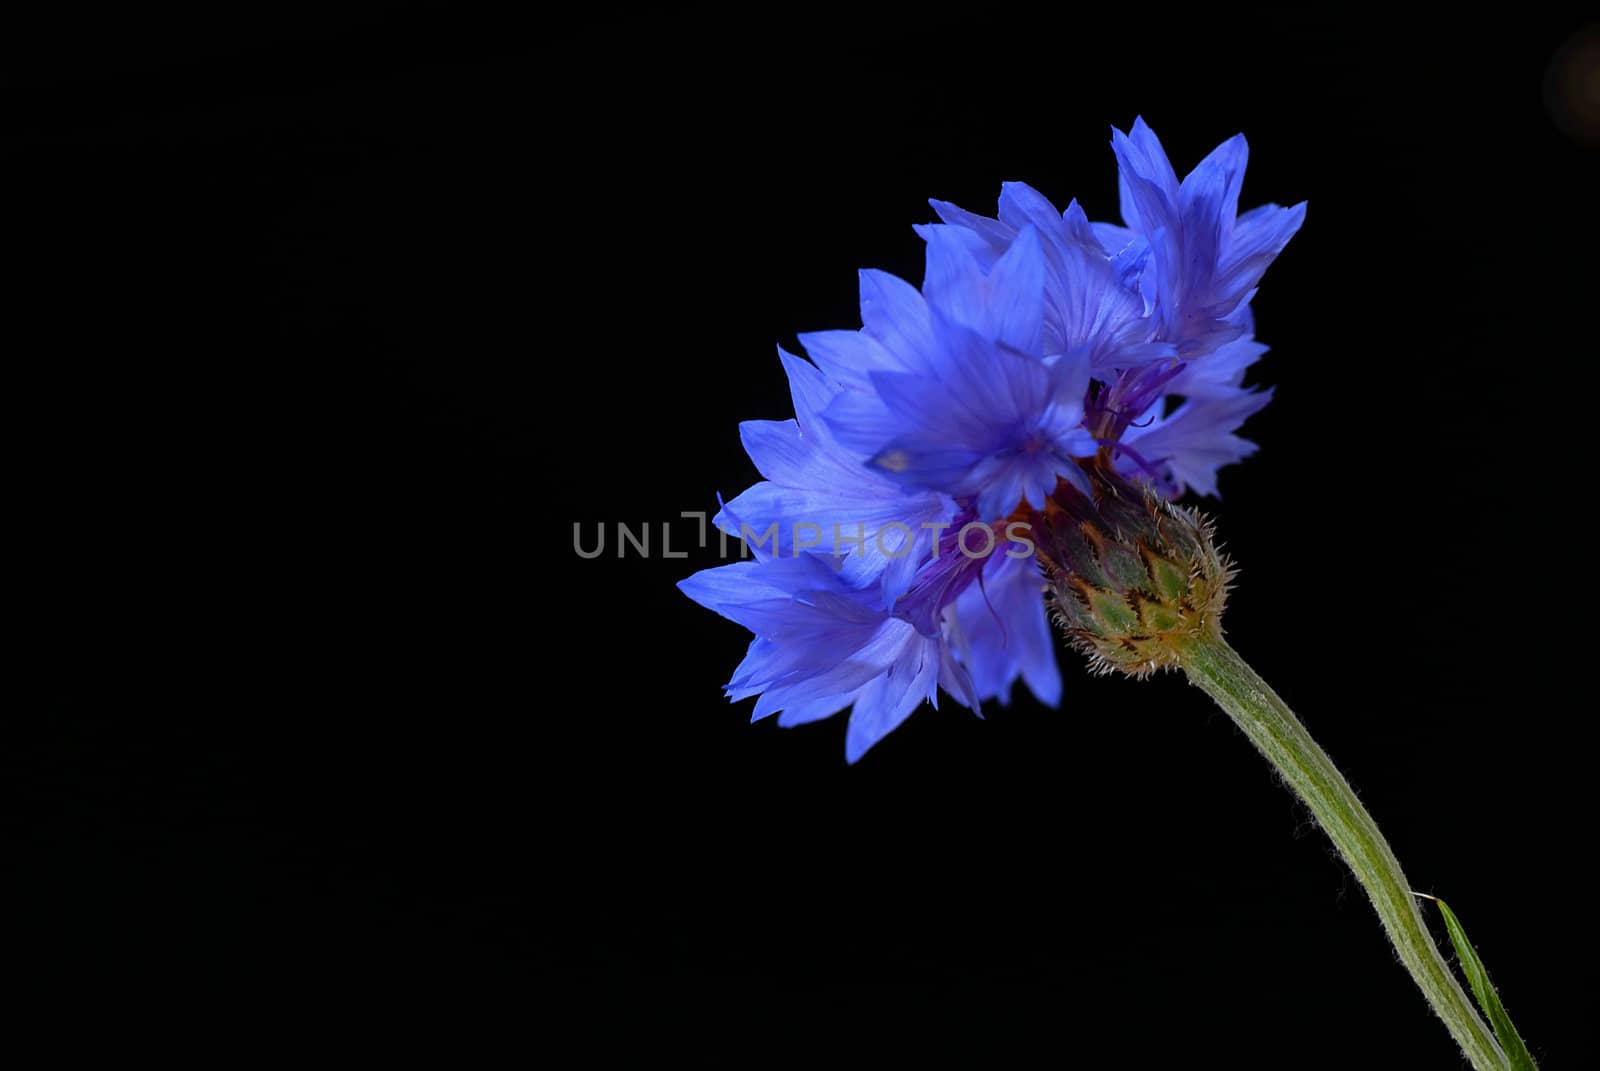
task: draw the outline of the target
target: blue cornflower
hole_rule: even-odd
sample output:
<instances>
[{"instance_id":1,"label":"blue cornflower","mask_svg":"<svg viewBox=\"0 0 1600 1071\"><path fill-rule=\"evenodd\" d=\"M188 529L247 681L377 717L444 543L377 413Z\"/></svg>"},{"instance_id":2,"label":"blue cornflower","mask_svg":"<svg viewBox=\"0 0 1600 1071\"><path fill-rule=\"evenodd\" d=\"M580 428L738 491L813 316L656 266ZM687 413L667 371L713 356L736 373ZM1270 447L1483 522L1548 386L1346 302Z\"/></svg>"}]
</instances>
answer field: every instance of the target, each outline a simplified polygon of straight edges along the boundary
<instances>
[{"instance_id":1,"label":"blue cornflower","mask_svg":"<svg viewBox=\"0 0 1600 1071\"><path fill-rule=\"evenodd\" d=\"M860 272L862 328L801 335L808 360L779 350L794 401L795 420L744 422L740 438L765 479L726 504L716 524L752 544L756 560L705 570L679 585L691 598L752 630L756 637L726 690L731 699L759 696L753 714L793 726L851 708L846 752L851 762L941 688L975 711L984 700L1007 702L1019 677L1046 704L1059 702L1061 685L1033 545L1015 524L1065 496L1091 494L1086 468L1100 464L1175 496L1188 489L1214 495L1217 470L1256 449L1235 433L1272 395L1243 385L1247 370L1267 349L1255 340L1249 302L1263 271L1299 227L1305 206L1236 212L1246 153L1243 137L1229 139L1180 182L1151 130L1139 119L1127 135L1114 131L1124 225L1091 222L1075 200L1062 213L1024 183L1006 183L993 220L935 200L941 222L916 228L927 244L922 288L877 270Z\"/></svg>"},{"instance_id":2,"label":"blue cornflower","mask_svg":"<svg viewBox=\"0 0 1600 1071\"><path fill-rule=\"evenodd\" d=\"M1366 811L1287 707L1222 638L1221 619L1233 573L1204 517L1160 499L1190 489L1214 495L1218 469L1255 451L1236 431L1272 398L1244 381L1261 354L1249 305L1262 274L1303 222L1304 205L1236 211L1247 153L1242 135L1225 141L1180 182L1153 132L1139 119L1127 134L1113 131L1124 224L1091 223L1075 201L1059 214L1038 192L1016 182L1003 186L995 220L933 201L942 223L918 228L927 245L922 290L878 271L861 273L861 329L801 336L810 361L779 350L794 395L795 420L745 422L740 435L764 479L723 507L716 524L743 537L756 559L705 570L679 583L686 595L755 633L726 693L790 727L850 709L845 755L852 763L941 690L975 711L989 698L1007 702L1019 676L1043 702L1058 703L1062 686L1045 611L1045 590L1064 637L1099 670L1140 676L1179 667L1230 715L1327 830L1370 896L1399 955L1476 1068L1533 1067L1525 1045L1499 1014L1492 1035L1430 940L1408 882Z\"/></svg>"}]
</instances>

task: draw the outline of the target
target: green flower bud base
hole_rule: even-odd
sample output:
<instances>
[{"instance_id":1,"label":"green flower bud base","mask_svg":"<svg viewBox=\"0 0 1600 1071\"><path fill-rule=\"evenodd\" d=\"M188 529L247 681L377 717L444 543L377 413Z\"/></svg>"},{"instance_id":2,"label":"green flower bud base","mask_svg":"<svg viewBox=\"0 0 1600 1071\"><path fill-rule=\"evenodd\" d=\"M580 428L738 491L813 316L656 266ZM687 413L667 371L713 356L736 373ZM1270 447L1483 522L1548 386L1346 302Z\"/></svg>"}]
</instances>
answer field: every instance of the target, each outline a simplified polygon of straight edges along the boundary
<instances>
[{"instance_id":1,"label":"green flower bud base","mask_svg":"<svg viewBox=\"0 0 1600 1071\"><path fill-rule=\"evenodd\" d=\"M1043 511L1029 516L1050 587L1053 617L1073 646L1086 654L1094 671L1145 676L1159 668L1178 665L1182 644L1217 633L1232 573L1227 561L1216 549L1210 526L1203 518L1122 481L1107 467L1090 469L1096 495L1092 503L1073 488L1062 485Z\"/></svg>"}]
</instances>

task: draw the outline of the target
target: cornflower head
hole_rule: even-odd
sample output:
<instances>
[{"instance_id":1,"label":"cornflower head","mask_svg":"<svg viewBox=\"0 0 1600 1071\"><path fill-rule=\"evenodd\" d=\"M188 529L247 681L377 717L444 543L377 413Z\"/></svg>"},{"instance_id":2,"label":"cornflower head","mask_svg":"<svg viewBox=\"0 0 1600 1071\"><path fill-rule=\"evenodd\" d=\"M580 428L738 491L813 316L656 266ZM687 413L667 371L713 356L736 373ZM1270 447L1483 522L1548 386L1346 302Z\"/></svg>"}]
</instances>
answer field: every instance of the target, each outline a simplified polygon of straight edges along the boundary
<instances>
[{"instance_id":1,"label":"cornflower head","mask_svg":"<svg viewBox=\"0 0 1600 1071\"><path fill-rule=\"evenodd\" d=\"M861 328L800 335L807 359L779 350L794 404L794 419L742 423L740 438L764 479L725 504L715 523L751 546L755 559L701 571L679 584L687 595L756 634L726 690L731 699L758 696L753 715L793 726L851 709L845 752L852 762L940 690L976 712L987 699L1006 704L1019 677L1042 703L1058 705L1062 691L1044 592L1069 636L1102 664L1141 670L1156 662L1136 620L1100 620L1092 610L1138 595L1157 621L1211 627L1227 584L1201 521L1166 504L1188 490L1215 495L1217 470L1255 450L1236 430L1272 396L1243 384L1248 369L1266 350L1254 337L1249 304L1261 275L1303 221L1304 206L1236 210L1247 153L1242 135L1224 142L1180 182L1153 132L1139 119L1128 133L1114 132L1123 224L1092 223L1075 200L1062 212L1024 183L1005 183L993 218L933 200L939 222L915 228L927 245L922 287L873 269L860 272ZM1085 550L1073 533L1124 513L1152 519L1136 533L1143 579L1104 567L1127 561L1098 543ZM1204 577L1204 592L1177 591L1178 575Z\"/></svg>"},{"instance_id":2,"label":"cornflower head","mask_svg":"<svg viewBox=\"0 0 1600 1071\"><path fill-rule=\"evenodd\" d=\"M1112 139L1119 170L1122 225L1091 223L1075 200L1061 212L1023 183L1003 184L995 218L932 201L940 222L916 228L927 244L922 288L877 271L861 272L861 329L801 335L809 361L780 351L794 397L794 420L742 424L745 447L765 479L724 506L716 523L746 540L756 559L699 572L679 585L692 598L756 634L726 691L732 699L757 696L754 713L792 726L850 709L845 755L853 762L940 690L976 712L987 699L1007 703L1019 677L1043 703L1058 704L1062 689L1046 610L1094 669L1137 676L1176 667L1218 703L1315 816L1366 891L1400 959L1477 1071L1537 1071L1457 920L1438 905L1491 1031L1438 951L1398 861L1347 782L1279 697L1221 637L1220 619L1232 573L1202 516L1173 502L1187 490L1214 496L1218 469L1254 452L1237 429L1272 398L1244 381L1266 348L1254 339L1250 304L1263 273L1304 221L1304 205L1236 210L1247 155L1243 136L1226 140L1180 181L1155 135L1141 120Z\"/></svg>"}]
</instances>

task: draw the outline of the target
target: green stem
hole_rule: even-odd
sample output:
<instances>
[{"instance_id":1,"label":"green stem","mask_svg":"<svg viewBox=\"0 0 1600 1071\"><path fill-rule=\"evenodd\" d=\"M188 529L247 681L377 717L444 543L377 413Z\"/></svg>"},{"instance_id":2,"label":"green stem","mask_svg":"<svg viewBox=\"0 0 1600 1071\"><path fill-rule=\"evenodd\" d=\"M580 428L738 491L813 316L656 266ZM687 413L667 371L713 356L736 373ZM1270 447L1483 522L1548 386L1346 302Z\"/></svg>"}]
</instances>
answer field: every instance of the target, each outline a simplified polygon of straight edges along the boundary
<instances>
[{"instance_id":1,"label":"green stem","mask_svg":"<svg viewBox=\"0 0 1600 1071\"><path fill-rule=\"evenodd\" d=\"M1222 639L1196 639L1181 650L1182 664L1191 681L1217 701L1314 814L1368 894L1399 957L1477 1071L1506 1071L1510 1063L1436 948L1400 866L1371 817L1335 766L1279 697Z\"/></svg>"}]
</instances>

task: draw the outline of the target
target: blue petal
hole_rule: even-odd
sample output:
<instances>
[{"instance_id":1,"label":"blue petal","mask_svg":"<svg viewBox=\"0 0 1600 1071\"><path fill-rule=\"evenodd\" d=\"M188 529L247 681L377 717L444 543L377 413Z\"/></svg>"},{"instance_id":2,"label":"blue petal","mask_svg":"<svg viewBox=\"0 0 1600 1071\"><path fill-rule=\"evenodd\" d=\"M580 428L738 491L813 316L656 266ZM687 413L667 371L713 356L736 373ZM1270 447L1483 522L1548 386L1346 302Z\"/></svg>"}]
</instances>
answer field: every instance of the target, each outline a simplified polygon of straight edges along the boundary
<instances>
[{"instance_id":1,"label":"blue petal","mask_svg":"<svg viewBox=\"0 0 1600 1071\"><path fill-rule=\"evenodd\" d=\"M787 707L778 715L778 724L786 728L806 724L832 716L847 707L854 699L854 694L837 695Z\"/></svg>"},{"instance_id":2,"label":"blue petal","mask_svg":"<svg viewBox=\"0 0 1600 1071\"><path fill-rule=\"evenodd\" d=\"M1144 245L1144 239L1133 228L1102 222L1091 222L1091 231L1108 257L1115 258L1123 253L1131 247Z\"/></svg>"},{"instance_id":3,"label":"blue petal","mask_svg":"<svg viewBox=\"0 0 1600 1071\"><path fill-rule=\"evenodd\" d=\"M865 331L903 362L909 357L926 353L935 347L935 342L926 303L922 295L908 283L889 273L873 270L863 270L859 273L861 314Z\"/></svg>"},{"instance_id":4,"label":"blue petal","mask_svg":"<svg viewBox=\"0 0 1600 1071\"><path fill-rule=\"evenodd\" d=\"M961 226L946 224L923 224L914 226L914 231L926 242L932 242L935 238L960 244L984 272L988 272L1009 246L1010 238L997 247L977 231ZM929 296L925 277L924 295Z\"/></svg>"},{"instance_id":5,"label":"blue petal","mask_svg":"<svg viewBox=\"0 0 1600 1071\"><path fill-rule=\"evenodd\" d=\"M851 712L846 739L847 762L854 763L871 747L904 721L925 700L932 699L936 691L939 663L936 644L926 642L915 646L908 656L898 660L888 673L883 674L862 689Z\"/></svg>"},{"instance_id":6,"label":"blue petal","mask_svg":"<svg viewBox=\"0 0 1600 1071\"><path fill-rule=\"evenodd\" d=\"M930 306L950 320L971 329L986 338L997 339L1025 353L1039 354L1043 320L1044 262L1037 232L1031 227L1023 231L987 273L972 254L968 243L958 235L970 233L946 226L928 231L924 293Z\"/></svg>"},{"instance_id":7,"label":"blue petal","mask_svg":"<svg viewBox=\"0 0 1600 1071\"><path fill-rule=\"evenodd\" d=\"M799 340L807 355L827 377L841 384L861 389L866 386L866 378L872 371L904 369L905 365L870 335L862 331L832 330L799 334Z\"/></svg>"},{"instance_id":8,"label":"blue petal","mask_svg":"<svg viewBox=\"0 0 1600 1071\"><path fill-rule=\"evenodd\" d=\"M1120 208L1125 224L1149 237L1156 230L1170 225L1177 206L1179 183L1165 152L1156 136L1140 116L1126 135L1112 129L1112 146L1118 162Z\"/></svg>"},{"instance_id":9,"label":"blue petal","mask_svg":"<svg viewBox=\"0 0 1600 1071\"><path fill-rule=\"evenodd\" d=\"M982 330L986 319L985 272L961 235L970 233L957 228L942 227L930 230L925 234L926 244L923 293L927 301L953 320L974 329Z\"/></svg>"},{"instance_id":10,"label":"blue petal","mask_svg":"<svg viewBox=\"0 0 1600 1071\"><path fill-rule=\"evenodd\" d=\"M1218 347L1215 351L1186 362L1183 371L1166 385L1166 393L1186 398L1232 397L1243 382L1248 370L1269 348L1252 337L1253 320L1248 305L1241 305L1229 319L1244 332L1239 338Z\"/></svg>"},{"instance_id":11,"label":"blue petal","mask_svg":"<svg viewBox=\"0 0 1600 1071\"><path fill-rule=\"evenodd\" d=\"M1045 495L1055 487L1057 463L1053 457L1036 455L1017 455L998 462L984 476L983 489L977 500L977 509L980 517L995 519L1003 518L1014 512L1025 500L1036 508L1043 508Z\"/></svg>"},{"instance_id":12,"label":"blue petal","mask_svg":"<svg viewBox=\"0 0 1600 1071\"><path fill-rule=\"evenodd\" d=\"M930 200L930 204L938 215L946 224L970 231L980 237L992 250L995 258L1004 252L1016 235L1016 229L996 220L977 215L945 201Z\"/></svg>"},{"instance_id":13,"label":"blue petal","mask_svg":"<svg viewBox=\"0 0 1600 1071\"><path fill-rule=\"evenodd\" d=\"M845 391L835 397L824 412L823 417L835 439L842 445L867 457L877 457L905 428L903 420L888 409L878 394L861 391ZM873 374L873 381L902 377L915 381L920 378L909 373L886 372Z\"/></svg>"},{"instance_id":14,"label":"blue petal","mask_svg":"<svg viewBox=\"0 0 1600 1071\"><path fill-rule=\"evenodd\" d=\"M780 345L778 352L790 386L791 398L795 408L797 423L809 438L826 433L820 419L821 412L839 389L836 383L831 383L820 370L809 362L786 351Z\"/></svg>"},{"instance_id":15,"label":"blue petal","mask_svg":"<svg viewBox=\"0 0 1600 1071\"><path fill-rule=\"evenodd\" d=\"M1202 494L1217 494L1216 473L1221 466L1241 460L1255 451L1256 445L1232 433L1250 416L1266 405L1272 397L1271 389L1257 392L1238 390L1230 395L1195 399L1185 403L1167 417L1145 428L1131 428L1124 438L1150 464L1167 467L1178 482Z\"/></svg>"},{"instance_id":16,"label":"blue petal","mask_svg":"<svg viewBox=\"0 0 1600 1071\"><path fill-rule=\"evenodd\" d=\"M1306 205L1302 202L1289 208L1271 204L1260 206L1239 217L1234 226L1231 241L1219 269L1218 289L1229 294L1241 294L1255 286L1266 269L1282 250L1304 222Z\"/></svg>"},{"instance_id":17,"label":"blue petal","mask_svg":"<svg viewBox=\"0 0 1600 1071\"><path fill-rule=\"evenodd\" d=\"M1185 177L1180 187L1179 200L1190 255L1205 263L1208 271L1215 264L1219 248L1229 240L1234 224L1241 185L1248 160L1248 145L1241 133L1229 139L1215 149Z\"/></svg>"},{"instance_id":18,"label":"blue petal","mask_svg":"<svg viewBox=\"0 0 1600 1071\"><path fill-rule=\"evenodd\" d=\"M932 541L928 525L948 521L954 513L954 504L936 493L911 493L885 477L878 477L891 486L894 498L855 497L838 489L784 487L769 481L756 484L727 504L727 513L739 518L754 540L760 540L780 557L792 557L800 551L796 544L796 521L815 526L815 532L802 526L801 537L810 540L814 534L821 541L811 552L829 559L848 582L859 586L881 577L889 603L905 591L916 562ZM910 549L901 554L903 534L897 525L904 525L911 533ZM731 535L742 535L738 525L726 526L718 524Z\"/></svg>"},{"instance_id":19,"label":"blue petal","mask_svg":"<svg viewBox=\"0 0 1600 1071\"><path fill-rule=\"evenodd\" d=\"M952 661L937 628L927 635L884 609L874 589L856 589L812 556L738 564L700 572L679 584L686 594L757 633L727 689L731 699L759 696L752 715L755 720L781 712L780 723L790 725L818 719L854 704L849 748L852 760L906 717L925 699L934 699L940 679L946 680L964 702L973 699L969 675Z\"/></svg>"},{"instance_id":20,"label":"blue petal","mask_svg":"<svg viewBox=\"0 0 1600 1071\"><path fill-rule=\"evenodd\" d=\"M747 453L758 469L767 479L790 484L807 479L812 458L812 448L802 435L798 424L795 420L777 421L750 420L739 424L740 439Z\"/></svg>"},{"instance_id":21,"label":"blue petal","mask_svg":"<svg viewBox=\"0 0 1600 1071\"><path fill-rule=\"evenodd\" d=\"M1019 232L1030 225L1048 234L1059 224L1061 216L1048 199L1030 186L1021 182L1008 182L1003 184L998 206L1000 222Z\"/></svg>"},{"instance_id":22,"label":"blue petal","mask_svg":"<svg viewBox=\"0 0 1600 1071\"><path fill-rule=\"evenodd\" d=\"M787 598L791 592L776 583L776 575L762 572L758 562L740 562L702 570L678 582L679 589L697 603L737 622L730 612L743 604L764 598Z\"/></svg>"},{"instance_id":23,"label":"blue petal","mask_svg":"<svg viewBox=\"0 0 1600 1071\"><path fill-rule=\"evenodd\" d=\"M968 587L956 601L951 647L956 657L970 670L975 687L981 699L996 699L1003 705L1009 702L1013 683L1020 675L1036 697L1045 705L1056 706L1061 699L1061 678L1044 597L1045 582L1033 558L1014 559L1001 555L989 562L981 584Z\"/></svg>"},{"instance_id":24,"label":"blue petal","mask_svg":"<svg viewBox=\"0 0 1600 1071\"><path fill-rule=\"evenodd\" d=\"M1079 204L1071 202L1058 229L1062 238L1053 246L1051 264L1053 271L1048 293L1051 304L1051 321L1059 333L1058 344L1062 351L1084 350L1096 368L1129 368L1153 359L1167 347L1142 348L1153 332L1154 325L1145 315L1145 299L1125 285L1118 269L1104 255ZM1137 355L1131 350L1141 345Z\"/></svg>"},{"instance_id":25,"label":"blue petal","mask_svg":"<svg viewBox=\"0 0 1600 1071\"><path fill-rule=\"evenodd\" d=\"M985 294L988 314L982 324L982 333L1007 345L1024 354L1041 355L1044 309L1045 263L1037 228L1029 227L1022 230L1008 251L998 260L986 281Z\"/></svg>"}]
</instances>

